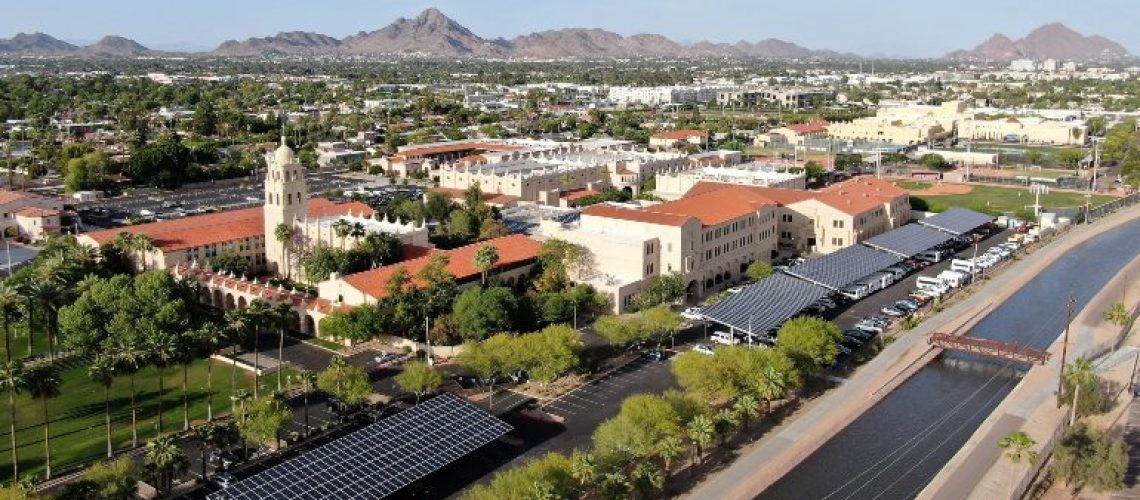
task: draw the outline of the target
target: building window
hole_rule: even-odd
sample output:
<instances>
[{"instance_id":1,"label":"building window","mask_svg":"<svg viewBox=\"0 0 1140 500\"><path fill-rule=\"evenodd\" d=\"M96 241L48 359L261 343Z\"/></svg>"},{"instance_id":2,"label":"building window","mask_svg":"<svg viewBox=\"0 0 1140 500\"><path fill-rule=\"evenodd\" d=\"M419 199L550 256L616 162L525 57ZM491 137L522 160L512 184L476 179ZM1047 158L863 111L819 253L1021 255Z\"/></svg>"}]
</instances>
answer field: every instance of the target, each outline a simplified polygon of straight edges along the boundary
<instances>
[{"instance_id":1,"label":"building window","mask_svg":"<svg viewBox=\"0 0 1140 500\"><path fill-rule=\"evenodd\" d=\"M833 220L833 228L844 228L844 221L840 220Z\"/></svg>"}]
</instances>

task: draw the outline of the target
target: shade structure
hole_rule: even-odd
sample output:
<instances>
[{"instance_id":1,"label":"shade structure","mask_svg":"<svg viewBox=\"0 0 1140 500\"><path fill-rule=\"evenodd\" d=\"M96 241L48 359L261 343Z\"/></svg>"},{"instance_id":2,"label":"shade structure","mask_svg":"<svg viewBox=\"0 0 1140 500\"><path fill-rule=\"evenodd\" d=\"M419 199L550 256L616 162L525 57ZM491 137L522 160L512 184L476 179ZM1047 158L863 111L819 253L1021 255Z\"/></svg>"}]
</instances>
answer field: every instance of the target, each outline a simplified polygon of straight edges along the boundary
<instances>
[{"instance_id":1,"label":"shade structure","mask_svg":"<svg viewBox=\"0 0 1140 500\"><path fill-rule=\"evenodd\" d=\"M375 499L387 496L508 433L513 427L458 397L445 393L327 444L306 452L210 495L209 499Z\"/></svg>"},{"instance_id":2,"label":"shade structure","mask_svg":"<svg viewBox=\"0 0 1140 500\"><path fill-rule=\"evenodd\" d=\"M871 274L884 269L898 263L902 260L899 256L860 245L854 245L820 257L810 259L802 264L783 270L788 274L834 290L839 289Z\"/></svg>"},{"instance_id":3,"label":"shade structure","mask_svg":"<svg viewBox=\"0 0 1140 500\"><path fill-rule=\"evenodd\" d=\"M958 207L954 207L933 216L917 221L918 224L959 235L964 234L985 224L993 221L994 217L967 209Z\"/></svg>"},{"instance_id":4,"label":"shade structure","mask_svg":"<svg viewBox=\"0 0 1140 500\"><path fill-rule=\"evenodd\" d=\"M909 224L863 241L865 245L895 254L905 258L911 257L955 238L953 234L917 224Z\"/></svg>"},{"instance_id":5,"label":"shade structure","mask_svg":"<svg viewBox=\"0 0 1140 500\"><path fill-rule=\"evenodd\" d=\"M709 320L743 332L760 334L779 325L819 299L831 293L827 288L780 273L775 273L769 277L747 286L740 292L729 296L723 300L702 310L702 315Z\"/></svg>"}]
</instances>

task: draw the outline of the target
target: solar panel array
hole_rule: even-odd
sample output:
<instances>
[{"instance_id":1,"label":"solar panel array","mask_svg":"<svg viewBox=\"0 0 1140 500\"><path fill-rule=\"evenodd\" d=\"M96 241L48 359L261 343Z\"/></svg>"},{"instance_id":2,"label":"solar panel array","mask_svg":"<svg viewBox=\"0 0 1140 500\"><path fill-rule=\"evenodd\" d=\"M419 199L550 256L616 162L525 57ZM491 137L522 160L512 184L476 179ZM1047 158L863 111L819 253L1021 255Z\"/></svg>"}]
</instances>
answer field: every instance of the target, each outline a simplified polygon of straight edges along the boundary
<instances>
[{"instance_id":1,"label":"solar panel array","mask_svg":"<svg viewBox=\"0 0 1140 500\"><path fill-rule=\"evenodd\" d=\"M995 217L958 207L954 207L933 216L917 221L919 224L959 235L966 233L985 224L993 221Z\"/></svg>"},{"instance_id":2,"label":"solar panel array","mask_svg":"<svg viewBox=\"0 0 1140 500\"><path fill-rule=\"evenodd\" d=\"M704 309L701 314L712 321L746 332L750 331L759 334L782 323L816 301L830 293L828 289L787 275L776 273L751 285L715 304Z\"/></svg>"},{"instance_id":3,"label":"solar panel array","mask_svg":"<svg viewBox=\"0 0 1140 500\"><path fill-rule=\"evenodd\" d=\"M854 245L820 257L807 260L802 264L783 270L788 274L835 289L841 288L871 274L896 264L902 260L898 256L860 245Z\"/></svg>"},{"instance_id":4,"label":"solar panel array","mask_svg":"<svg viewBox=\"0 0 1140 500\"><path fill-rule=\"evenodd\" d=\"M209 496L212 500L231 499L376 499L389 495L508 433L512 427L468 402L446 393L286 461Z\"/></svg>"},{"instance_id":5,"label":"solar panel array","mask_svg":"<svg viewBox=\"0 0 1140 500\"><path fill-rule=\"evenodd\" d=\"M894 253L908 258L953 239L954 235L924 226L916 224L909 224L874 237L864 241L866 245Z\"/></svg>"}]
</instances>

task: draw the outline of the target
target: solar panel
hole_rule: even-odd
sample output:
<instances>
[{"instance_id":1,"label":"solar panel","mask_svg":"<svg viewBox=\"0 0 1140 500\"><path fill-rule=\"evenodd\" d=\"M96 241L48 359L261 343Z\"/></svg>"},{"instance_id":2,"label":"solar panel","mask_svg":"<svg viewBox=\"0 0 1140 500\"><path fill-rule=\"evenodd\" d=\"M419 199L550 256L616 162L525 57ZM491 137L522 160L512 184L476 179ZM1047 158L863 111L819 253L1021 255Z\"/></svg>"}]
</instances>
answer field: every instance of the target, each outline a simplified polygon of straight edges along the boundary
<instances>
[{"instance_id":1,"label":"solar panel","mask_svg":"<svg viewBox=\"0 0 1140 500\"><path fill-rule=\"evenodd\" d=\"M824 286L834 289L838 289L876 272L902 261L898 256L860 245L854 245L820 257L807 260L802 264L783 270L788 274Z\"/></svg>"},{"instance_id":2,"label":"solar panel","mask_svg":"<svg viewBox=\"0 0 1140 500\"><path fill-rule=\"evenodd\" d=\"M776 273L749 286L702 311L702 315L709 320L746 332L753 332L759 334L782 323L816 301L830 293L828 289L787 275Z\"/></svg>"},{"instance_id":3,"label":"solar panel","mask_svg":"<svg viewBox=\"0 0 1140 500\"><path fill-rule=\"evenodd\" d=\"M457 396L445 393L418 405L286 461L209 496L211 500L234 499L311 499L326 498L349 499L373 499L387 496L508 433L512 427Z\"/></svg>"},{"instance_id":4,"label":"solar panel","mask_svg":"<svg viewBox=\"0 0 1140 500\"><path fill-rule=\"evenodd\" d=\"M908 258L927 250L952 239L954 235L924 226L915 224L909 224L866 240L863 243L871 247L887 251Z\"/></svg>"},{"instance_id":5,"label":"solar panel","mask_svg":"<svg viewBox=\"0 0 1140 500\"><path fill-rule=\"evenodd\" d=\"M949 232L959 236L985 224L993 221L995 217L958 207L954 207L933 216L917 221L917 223L940 230Z\"/></svg>"}]
</instances>

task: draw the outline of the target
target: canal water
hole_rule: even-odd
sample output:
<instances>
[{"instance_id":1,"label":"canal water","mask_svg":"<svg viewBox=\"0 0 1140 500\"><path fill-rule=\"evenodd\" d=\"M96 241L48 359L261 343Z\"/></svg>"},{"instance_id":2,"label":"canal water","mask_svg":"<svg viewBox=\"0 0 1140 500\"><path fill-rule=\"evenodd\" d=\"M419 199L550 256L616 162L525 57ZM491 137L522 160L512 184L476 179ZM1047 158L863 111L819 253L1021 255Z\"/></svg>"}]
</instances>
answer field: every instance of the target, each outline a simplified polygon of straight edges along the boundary
<instances>
[{"instance_id":1,"label":"canal water","mask_svg":"<svg viewBox=\"0 0 1140 500\"><path fill-rule=\"evenodd\" d=\"M915 497L959 449L1018 382L1019 373L1012 367L958 353L948 353L924 368L870 409L757 498L766 499L901 499ZM1117 227L1075 248L1057 260L1004 303L995 306L994 310L974 328L970 335L1043 348L1057 338L1066 323L1066 304L1071 294L1075 300L1074 311L1080 311L1118 271L1140 253L1140 220Z\"/></svg>"}]
</instances>

